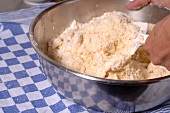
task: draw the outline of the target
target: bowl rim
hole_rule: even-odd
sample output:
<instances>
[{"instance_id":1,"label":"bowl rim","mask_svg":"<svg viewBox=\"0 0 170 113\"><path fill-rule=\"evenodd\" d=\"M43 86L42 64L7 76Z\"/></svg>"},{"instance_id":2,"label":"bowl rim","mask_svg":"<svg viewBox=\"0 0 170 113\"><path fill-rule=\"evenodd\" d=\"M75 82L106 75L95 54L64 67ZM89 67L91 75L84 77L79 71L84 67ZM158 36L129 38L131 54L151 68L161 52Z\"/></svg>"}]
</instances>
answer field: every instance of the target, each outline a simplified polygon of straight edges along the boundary
<instances>
[{"instance_id":1,"label":"bowl rim","mask_svg":"<svg viewBox=\"0 0 170 113\"><path fill-rule=\"evenodd\" d=\"M30 25L29 30L30 41L35 51L37 52L38 56L40 56L53 65L60 69L76 76L79 77L96 82L98 82L106 84L123 85L142 85L140 84L146 85L158 82L162 82L166 81L170 79L170 75L165 76L157 78L142 80L117 80L102 78L90 75L75 71L71 69L65 67L59 64L55 61L49 57L43 52L38 48L38 45L34 38L34 29L36 25L40 18L44 16L47 12L56 7L60 5L65 4L69 2L74 2L79 1L81 0L64 0L62 1L57 3L51 6L50 6L38 14L33 20ZM164 8L164 9L168 10L165 8ZM156 7L158 7L157 5Z\"/></svg>"}]
</instances>

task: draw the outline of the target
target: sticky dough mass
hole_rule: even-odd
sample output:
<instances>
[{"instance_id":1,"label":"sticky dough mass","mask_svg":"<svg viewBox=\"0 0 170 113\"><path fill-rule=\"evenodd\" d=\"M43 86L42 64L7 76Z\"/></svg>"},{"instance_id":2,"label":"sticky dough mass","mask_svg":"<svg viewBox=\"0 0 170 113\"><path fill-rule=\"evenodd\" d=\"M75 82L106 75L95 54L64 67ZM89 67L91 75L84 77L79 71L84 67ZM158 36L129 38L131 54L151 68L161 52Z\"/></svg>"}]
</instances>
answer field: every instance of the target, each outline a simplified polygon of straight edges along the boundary
<instances>
[{"instance_id":1,"label":"sticky dough mass","mask_svg":"<svg viewBox=\"0 0 170 113\"><path fill-rule=\"evenodd\" d=\"M142 47L139 48L137 52L133 55L130 54L135 45L135 41L134 40L137 36L139 31L138 27L132 24L135 20L123 13L114 11L115 12L106 12L101 16L92 18L89 22L85 23L81 23L74 21L71 24L60 36L54 39L49 41L48 55L57 62L63 66L76 71L90 75L102 78L121 80L138 80L151 79L157 77L168 75L170 72L165 69L165 68L160 66L156 66L151 63L148 55Z\"/></svg>"}]
</instances>

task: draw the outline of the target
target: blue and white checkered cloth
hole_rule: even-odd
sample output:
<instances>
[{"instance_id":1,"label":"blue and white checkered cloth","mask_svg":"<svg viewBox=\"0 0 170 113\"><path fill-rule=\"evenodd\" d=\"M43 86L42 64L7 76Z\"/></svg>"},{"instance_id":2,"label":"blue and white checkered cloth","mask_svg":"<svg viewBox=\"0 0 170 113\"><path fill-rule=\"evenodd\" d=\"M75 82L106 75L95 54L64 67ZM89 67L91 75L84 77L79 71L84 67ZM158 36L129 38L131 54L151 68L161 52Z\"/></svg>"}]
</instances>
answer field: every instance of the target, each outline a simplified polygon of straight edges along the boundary
<instances>
[{"instance_id":1,"label":"blue and white checkered cloth","mask_svg":"<svg viewBox=\"0 0 170 113\"><path fill-rule=\"evenodd\" d=\"M42 71L37 55L31 45L28 34L29 26L33 18L40 12L46 8L54 4L55 3L50 3L37 6L32 8L24 9L12 12L2 13L0 15L0 113L16 113L20 112L25 113L90 113L100 113L93 110L87 110L82 106L68 100L64 97L57 91L52 87L50 80L48 80ZM170 104L166 103L149 111L145 111L145 113L170 113Z\"/></svg>"}]
</instances>

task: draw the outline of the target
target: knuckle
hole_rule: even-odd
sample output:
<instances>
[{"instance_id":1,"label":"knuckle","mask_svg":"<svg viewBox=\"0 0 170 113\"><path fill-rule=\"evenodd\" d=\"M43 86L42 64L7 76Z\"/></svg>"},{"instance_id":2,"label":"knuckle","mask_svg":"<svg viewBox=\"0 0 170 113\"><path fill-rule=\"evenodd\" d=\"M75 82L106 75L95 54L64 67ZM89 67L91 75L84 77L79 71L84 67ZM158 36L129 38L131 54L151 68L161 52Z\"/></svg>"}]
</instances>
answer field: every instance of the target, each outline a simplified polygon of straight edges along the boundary
<instances>
[{"instance_id":1,"label":"knuckle","mask_svg":"<svg viewBox=\"0 0 170 113\"><path fill-rule=\"evenodd\" d=\"M152 57L151 56L151 60L154 65L161 65L162 63L162 59L160 57L156 56Z\"/></svg>"},{"instance_id":2,"label":"knuckle","mask_svg":"<svg viewBox=\"0 0 170 113\"><path fill-rule=\"evenodd\" d=\"M170 59L168 59L164 61L161 65L165 67L166 69L170 71Z\"/></svg>"}]
</instances>

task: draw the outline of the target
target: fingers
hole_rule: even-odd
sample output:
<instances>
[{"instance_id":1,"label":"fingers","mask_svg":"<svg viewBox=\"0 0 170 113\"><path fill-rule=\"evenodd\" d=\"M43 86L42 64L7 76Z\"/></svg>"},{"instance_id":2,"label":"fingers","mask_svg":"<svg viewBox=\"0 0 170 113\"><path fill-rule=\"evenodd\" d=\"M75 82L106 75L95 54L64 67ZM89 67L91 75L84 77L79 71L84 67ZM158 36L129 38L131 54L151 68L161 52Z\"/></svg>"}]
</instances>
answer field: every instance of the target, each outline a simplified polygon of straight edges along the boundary
<instances>
[{"instance_id":1,"label":"fingers","mask_svg":"<svg viewBox=\"0 0 170 113\"><path fill-rule=\"evenodd\" d=\"M169 61L170 57L170 46L169 48L170 42L170 31L169 33L170 16L168 16L166 17L157 23L150 34L145 43L144 48L149 54L151 59L152 63L156 65L162 65L168 68L169 66L170 68L170 62L166 62Z\"/></svg>"},{"instance_id":2,"label":"fingers","mask_svg":"<svg viewBox=\"0 0 170 113\"><path fill-rule=\"evenodd\" d=\"M150 3L150 0L135 0L125 5L127 9L133 10L138 9L139 9L144 6L145 6Z\"/></svg>"},{"instance_id":3,"label":"fingers","mask_svg":"<svg viewBox=\"0 0 170 113\"><path fill-rule=\"evenodd\" d=\"M149 53L151 60L153 63L153 64L158 65L160 65L162 63L162 59L158 53L160 53L159 50L160 52L159 47L159 43L161 43L157 40L159 40L159 33L158 33L160 29L159 29L160 27L163 23L163 21L161 21L157 23L154 27L152 31L147 39L145 43L144 48L145 49L147 53Z\"/></svg>"},{"instance_id":4,"label":"fingers","mask_svg":"<svg viewBox=\"0 0 170 113\"><path fill-rule=\"evenodd\" d=\"M150 3L155 4L153 5L161 6L165 7L170 8L170 0L135 0L125 5L126 8L132 10L140 9L141 8L149 4Z\"/></svg>"},{"instance_id":5,"label":"fingers","mask_svg":"<svg viewBox=\"0 0 170 113\"><path fill-rule=\"evenodd\" d=\"M155 34L153 33L151 33L149 37L147 39L145 43L144 48L148 54L149 54L153 64L158 65L160 65L162 63L162 59L159 55L158 53L157 55L157 51L155 54L155 51L151 50L155 47L152 46L154 40Z\"/></svg>"}]
</instances>

